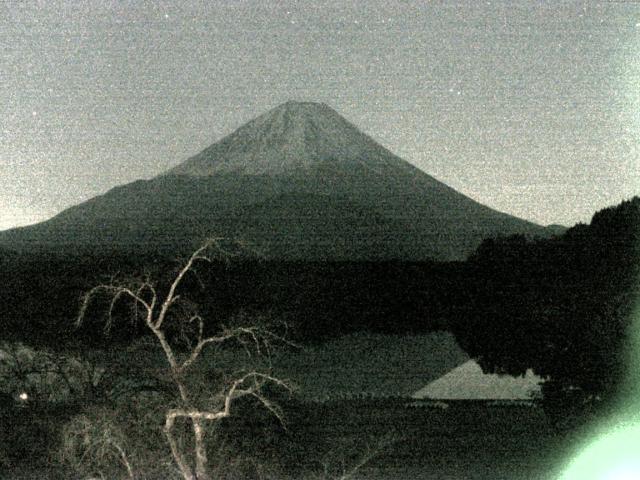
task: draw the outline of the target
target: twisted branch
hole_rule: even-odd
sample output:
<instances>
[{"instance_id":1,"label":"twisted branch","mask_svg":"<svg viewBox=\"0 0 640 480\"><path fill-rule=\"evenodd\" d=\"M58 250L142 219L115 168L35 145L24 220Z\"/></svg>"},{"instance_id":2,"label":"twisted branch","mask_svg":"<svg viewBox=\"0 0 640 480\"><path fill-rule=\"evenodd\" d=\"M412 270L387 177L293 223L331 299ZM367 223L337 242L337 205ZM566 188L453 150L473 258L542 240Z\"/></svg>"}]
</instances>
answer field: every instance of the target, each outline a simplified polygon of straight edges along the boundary
<instances>
[{"instance_id":1,"label":"twisted branch","mask_svg":"<svg viewBox=\"0 0 640 480\"><path fill-rule=\"evenodd\" d=\"M164 430L173 458L185 480L204 480L208 478L206 450L204 442L204 421L217 421L231 415L233 400L243 396L253 396L284 425L284 418L280 409L262 394L263 387L269 382L291 391L288 383L269 374L256 371L246 373L233 380L214 399L218 400L219 409L200 409L195 406L184 376L185 372L195 363L206 346L212 344L220 344L233 339L238 340L248 352L247 344L254 346L259 355L264 347L269 355L272 342L292 343L264 327L246 326L223 327L219 334L205 337L204 332L204 320L195 308L191 308L187 302L181 301L186 307L182 312L182 325L196 324L197 338L195 344L181 361L166 337L165 328L169 313L181 298L178 290L188 272L194 273L194 265L200 261L212 263L213 257L208 252L213 246L226 262L233 255L220 246L221 239L215 238L207 241L192 254L170 284L166 296L160 301L157 289L147 276L142 280L119 283L115 281L99 285L89 290L83 298L76 325L80 325L86 316L91 300L100 293L111 295L104 331L109 331L113 322L113 314L118 301L128 298L134 305L134 320L138 318L138 308L142 309L146 326L153 333L165 354L172 380L178 389L182 406L166 411ZM176 420L182 418L192 422L195 444L195 468L191 467L175 438L173 430Z\"/></svg>"}]
</instances>

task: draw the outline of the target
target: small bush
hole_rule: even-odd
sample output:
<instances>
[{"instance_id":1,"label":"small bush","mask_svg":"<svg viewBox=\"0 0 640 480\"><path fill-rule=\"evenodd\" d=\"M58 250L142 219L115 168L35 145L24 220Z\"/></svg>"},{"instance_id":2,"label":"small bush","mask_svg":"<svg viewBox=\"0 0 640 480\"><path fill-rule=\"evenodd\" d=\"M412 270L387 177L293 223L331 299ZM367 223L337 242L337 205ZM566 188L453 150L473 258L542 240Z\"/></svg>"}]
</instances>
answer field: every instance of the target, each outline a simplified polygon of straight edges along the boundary
<instances>
[{"instance_id":1,"label":"small bush","mask_svg":"<svg viewBox=\"0 0 640 480\"><path fill-rule=\"evenodd\" d=\"M133 478L133 467L128 449L128 442L124 432L117 420L117 416L114 411L104 408L93 408L84 413L73 417L64 427L62 433L62 443L60 451L60 458L63 463L68 465L74 470L84 475L112 478Z\"/></svg>"}]
</instances>

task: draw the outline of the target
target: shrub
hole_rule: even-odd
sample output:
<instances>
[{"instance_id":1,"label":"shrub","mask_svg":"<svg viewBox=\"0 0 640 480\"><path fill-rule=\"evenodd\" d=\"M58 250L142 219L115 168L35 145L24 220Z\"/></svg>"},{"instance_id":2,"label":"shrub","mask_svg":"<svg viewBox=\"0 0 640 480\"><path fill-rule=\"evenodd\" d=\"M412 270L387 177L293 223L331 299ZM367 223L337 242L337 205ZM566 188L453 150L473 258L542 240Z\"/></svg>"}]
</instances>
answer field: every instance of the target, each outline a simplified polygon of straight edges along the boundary
<instances>
[{"instance_id":1,"label":"shrub","mask_svg":"<svg viewBox=\"0 0 640 480\"><path fill-rule=\"evenodd\" d=\"M127 438L117 419L115 412L104 408L94 408L74 417L64 426L62 433L62 443L60 451L60 458L63 463L67 464L74 470L88 476L95 476L113 478L134 478L133 467L128 448Z\"/></svg>"}]
</instances>

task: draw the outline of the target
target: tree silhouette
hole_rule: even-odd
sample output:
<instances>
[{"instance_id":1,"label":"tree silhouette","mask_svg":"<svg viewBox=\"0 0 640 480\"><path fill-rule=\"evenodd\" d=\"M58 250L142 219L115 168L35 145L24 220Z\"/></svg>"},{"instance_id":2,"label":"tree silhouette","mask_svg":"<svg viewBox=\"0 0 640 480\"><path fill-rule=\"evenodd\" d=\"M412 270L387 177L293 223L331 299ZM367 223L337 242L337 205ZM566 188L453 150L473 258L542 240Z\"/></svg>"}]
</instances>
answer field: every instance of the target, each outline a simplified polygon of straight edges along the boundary
<instances>
[{"instance_id":1,"label":"tree silhouette","mask_svg":"<svg viewBox=\"0 0 640 480\"><path fill-rule=\"evenodd\" d=\"M455 333L470 355L478 359L485 370L521 375L529 368L547 378L543 391L547 400L561 403L571 397L580 402L615 399L628 372L626 344L629 338L634 303L638 297L640 246L640 198L636 198L596 213L590 225L578 224L558 237L546 240L529 240L519 236L485 241L470 259L468 285L471 291L471 302L468 314L454 325Z\"/></svg>"},{"instance_id":2,"label":"tree silhouette","mask_svg":"<svg viewBox=\"0 0 640 480\"><path fill-rule=\"evenodd\" d=\"M211 262L217 257L227 259L230 253L223 248L221 239L213 239L208 241L192 254L164 290L148 277L109 282L96 286L86 293L77 321L79 326L86 317L90 303L97 295L106 294L109 300L105 330L111 329L115 318L114 313L120 301L130 303L132 320L141 320L161 348L168 367L168 374L177 391L177 405L166 410L165 415L164 432L174 460L185 480L206 480L210 478L210 471L205 440L207 422L215 422L232 415L234 403L238 398L248 396L254 397L268 410L279 419L283 419L281 409L263 394L264 386L271 384L290 390L288 382L274 376L268 370L250 369L225 379L217 391L203 395L194 382L190 382L189 375L206 347L236 341L242 343L247 349L252 348L261 354L268 354L274 343L287 341L267 326L241 322L235 325L220 325L214 334L205 334L205 322L196 305L182 296L181 288L187 276L196 274L195 267L198 263ZM180 421L187 421L191 423L193 442L193 462L176 435L176 424ZM179 331L185 347L179 349L167 333L170 326Z\"/></svg>"}]
</instances>

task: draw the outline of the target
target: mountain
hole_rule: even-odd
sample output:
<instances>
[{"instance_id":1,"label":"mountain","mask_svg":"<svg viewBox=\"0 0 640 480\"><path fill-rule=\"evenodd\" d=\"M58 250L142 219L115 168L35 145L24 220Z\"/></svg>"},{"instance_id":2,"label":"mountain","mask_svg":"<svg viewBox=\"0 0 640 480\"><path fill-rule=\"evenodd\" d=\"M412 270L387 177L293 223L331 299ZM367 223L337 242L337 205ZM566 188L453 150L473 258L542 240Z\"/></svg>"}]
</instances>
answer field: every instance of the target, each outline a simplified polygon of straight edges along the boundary
<instances>
[{"instance_id":1,"label":"mountain","mask_svg":"<svg viewBox=\"0 0 640 480\"><path fill-rule=\"evenodd\" d=\"M545 228L486 207L445 185L387 150L326 105L308 102L287 102L252 120L228 136L158 177L126 184L66 210L49 220L33 226L0 232L0 244L19 249L34 246L77 249L94 248L174 249L178 246L193 245L206 236L221 236L244 239L273 258L316 260L428 259L457 260L465 258L485 237L521 233L548 237L553 233Z\"/></svg>"},{"instance_id":2,"label":"mountain","mask_svg":"<svg viewBox=\"0 0 640 480\"><path fill-rule=\"evenodd\" d=\"M231 173L249 175L290 175L294 172L306 172L327 161L333 161L345 166L366 165L370 170L389 166L405 169L408 164L392 154L359 130L327 105L308 102L288 102L249 122L227 137L169 171L168 175L209 176L222 173Z\"/></svg>"}]
</instances>

